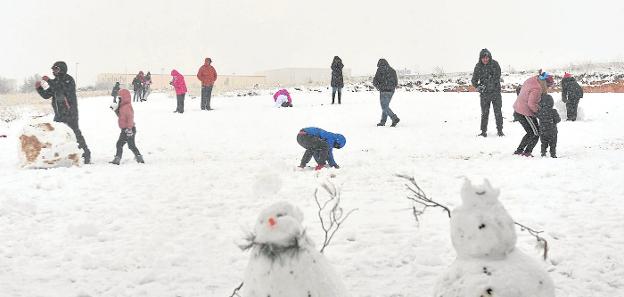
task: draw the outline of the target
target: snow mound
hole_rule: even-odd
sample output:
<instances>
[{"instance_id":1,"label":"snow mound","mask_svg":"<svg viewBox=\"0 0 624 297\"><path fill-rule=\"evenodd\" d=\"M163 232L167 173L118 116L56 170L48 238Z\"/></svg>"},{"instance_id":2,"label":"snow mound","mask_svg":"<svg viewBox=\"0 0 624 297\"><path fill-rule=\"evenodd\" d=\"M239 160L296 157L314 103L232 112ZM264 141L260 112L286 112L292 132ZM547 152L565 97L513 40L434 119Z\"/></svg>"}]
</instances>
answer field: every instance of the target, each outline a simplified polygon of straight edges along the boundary
<instances>
[{"instance_id":1,"label":"snow mound","mask_svg":"<svg viewBox=\"0 0 624 297\"><path fill-rule=\"evenodd\" d=\"M20 164L22 168L52 168L78 166L80 165L80 153L73 131L65 124L47 121L38 121L34 120L25 126L19 138L19 149L18 149Z\"/></svg>"}]
</instances>

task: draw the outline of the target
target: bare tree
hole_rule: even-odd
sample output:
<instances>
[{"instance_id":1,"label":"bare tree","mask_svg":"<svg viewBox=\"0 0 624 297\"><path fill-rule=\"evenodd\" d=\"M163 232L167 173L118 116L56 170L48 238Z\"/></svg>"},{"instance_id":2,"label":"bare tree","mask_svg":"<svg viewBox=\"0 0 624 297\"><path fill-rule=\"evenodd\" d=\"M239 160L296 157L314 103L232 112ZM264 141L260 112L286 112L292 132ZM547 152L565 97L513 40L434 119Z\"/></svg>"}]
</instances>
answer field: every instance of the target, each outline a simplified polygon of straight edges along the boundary
<instances>
[{"instance_id":1,"label":"bare tree","mask_svg":"<svg viewBox=\"0 0 624 297\"><path fill-rule=\"evenodd\" d=\"M14 91L13 80L0 77L0 94L4 94Z\"/></svg>"},{"instance_id":2,"label":"bare tree","mask_svg":"<svg viewBox=\"0 0 624 297\"><path fill-rule=\"evenodd\" d=\"M414 178L406 175L399 174L395 174L395 176L408 180L411 184L406 184L406 186L413 196L408 196L407 198L417 204L422 206L419 210L416 206L412 206L412 212L418 225L419 223L419 217L423 215L427 208L434 207L442 208L447 214L450 219L451 213L449 207L435 201L427 196L417 183ZM549 248L547 240L539 235L542 231L538 231L515 221L514 224L518 225L521 229L521 231L526 231L536 238L538 247L543 249L543 256L544 260L547 260Z\"/></svg>"},{"instance_id":3,"label":"bare tree","mask_svg":"<svg viewBox=\"0 0 624 297\"><path fill-rule=\"evenodd\" d=\"M321 202L318 196L318 188L315 189L314 196L315 201L318 207L318 216L320 220L321 226L324 232L324 240L320 252L323 253L326 247L328 247L332 239L340 227L353 212L358 209L352 209L346 212L343 209L340 204L341 203L340 192L338 188L332 183L328 181L320 186L326 190L330 197L326 201Z\"/></svg>"}]
</instances>

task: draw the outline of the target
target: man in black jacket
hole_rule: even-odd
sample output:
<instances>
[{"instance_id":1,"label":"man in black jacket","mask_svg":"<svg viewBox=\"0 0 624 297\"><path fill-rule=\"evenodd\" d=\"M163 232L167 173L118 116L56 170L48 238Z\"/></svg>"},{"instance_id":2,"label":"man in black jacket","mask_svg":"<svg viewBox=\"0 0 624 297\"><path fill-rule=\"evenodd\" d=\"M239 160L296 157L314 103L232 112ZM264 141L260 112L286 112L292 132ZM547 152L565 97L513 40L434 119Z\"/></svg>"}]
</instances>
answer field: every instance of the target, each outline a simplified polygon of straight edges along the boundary
<instances>
[{"instance_id":1,"label":"man in black jacket","mask_svg":"<svg viewBox=\"0 0 624 297\"><path fill-rule=\"evenodd\" d=\"M567 121L575 121L577 117L577 112L578 106L580 99L584 96L582 88L575 79L572 75L566 72L562 80L562 102L566 103L567 115Z\"/></svg>"},{"instance_id":2,"label":"man in black jacket","mask_svg":"<svg viewBox=\"0 0 624 297\"><path fill-rule=\"evenodd\" d=\"M337 56L335 56L331 65L332 74L331 75L332 99L332 103L334 105L336 92L338 93L338 104L341 104L341 91L344 85L342 70L344 66L341 59Z\"/></svg>"},{"instance_id":3,"label":"man in black jacket","mask_svg":"<svg viewBox=\"0 0 624 297\"><path fill-rule=\"evenodd\" d=\"M498 133L496 134L499 136L504 136L503 129L503 119L501 110L502 102L500 79L501 75L501 70L497 61L492 59L491 53L486 49L482 49L479 55L479 61L475 66L472 78L472 84L480 94L481 116L481 132L478 136L487 137L487 130L489 115L490 104L492 104L494 111Z\"/></svg>"},{"instance_id":4,"label":"man in black jacket","mask_svg":"<svg viewBox=\"0 0 624 297\"><path fill-rule=\"evenodd\" d=\"M392 121L391 127L395 127L399 123L400 119L396 115L390 108L389 105L395 90L398 84L398 78L396 72L385 59L379 59L377 66L378 67L372 84L380 91L380 102L382 110L382 114L381 119L377 126L385 126L386 120L389 115Z\"/></svg>"},{"instance_id":5,"label":"man in black jacket","mask_svg":"<svg viewBox=\"0 0 624 297\"><path fill-rule=\"evenodd\" d=\"M62 122L68 125L74 132L78 143L78 147L84 151L83 156L85 165L90 163L90 151L82 134L79 128L78 121L78 111L76 91L75 80L67 72L67 66L65 62L59 61L52 66L52 70L55 78L50 80L46 75L42 79L47 82L49 88L45 89L41 86L41 81L37 81L35 85L37 92L45 99L52 98L52 106L55 114L54 119L55 122Z\"/></svg>"}]
</instances>

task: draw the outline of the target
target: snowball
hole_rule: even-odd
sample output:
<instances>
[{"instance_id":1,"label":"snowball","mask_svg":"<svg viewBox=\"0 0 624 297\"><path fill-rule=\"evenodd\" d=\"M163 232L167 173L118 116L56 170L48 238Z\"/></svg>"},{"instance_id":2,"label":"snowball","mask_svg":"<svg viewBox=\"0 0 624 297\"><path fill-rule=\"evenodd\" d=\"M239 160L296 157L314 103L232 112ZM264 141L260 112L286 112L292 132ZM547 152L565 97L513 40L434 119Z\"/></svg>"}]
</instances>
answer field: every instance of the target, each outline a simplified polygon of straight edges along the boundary
<instances>
[{"instance_id":1,"label":"snowball","mask_svg":"<svg viewBox=\"0 0 624 297\"><path fill-rule=\"evenodd\" d=\"M33 121L25 126L19 138L19 159L22 168L50 168L80 166L80 154L74 133L68 126L62 123L46 121Z\"/></svg>"}]
</instances>

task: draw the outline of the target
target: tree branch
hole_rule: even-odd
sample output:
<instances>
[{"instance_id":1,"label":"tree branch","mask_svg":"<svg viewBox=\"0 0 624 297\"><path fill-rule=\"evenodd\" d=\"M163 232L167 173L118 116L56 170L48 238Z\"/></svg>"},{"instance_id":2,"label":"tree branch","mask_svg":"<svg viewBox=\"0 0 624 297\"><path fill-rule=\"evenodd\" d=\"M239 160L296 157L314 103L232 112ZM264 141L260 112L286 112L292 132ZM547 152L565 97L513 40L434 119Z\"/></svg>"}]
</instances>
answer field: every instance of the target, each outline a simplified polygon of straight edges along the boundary
<instances>
[{"instance_id":1,"label":"tree branch","mask_svg":"<svg viewBox=\"0 0 624 297\"><path fill-rule=\"evenodd\" d=\"M348 219L351 214L358 209L352 209L345 213L343 209L340 205L341 201L340 192L332 182L322 183L321 187L327 191L330 197L330 198L323 202L319 198L318 193L318 189L315 189L314 194L314 199L318 208L317 214L321 224L321 227L324 233L324 237L323 244L320 250L322 254L327 246L328 247L331 241L344 222ZM331 207L327 207L331 205Z\"/></svg>"}]
</instances>

